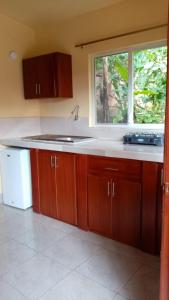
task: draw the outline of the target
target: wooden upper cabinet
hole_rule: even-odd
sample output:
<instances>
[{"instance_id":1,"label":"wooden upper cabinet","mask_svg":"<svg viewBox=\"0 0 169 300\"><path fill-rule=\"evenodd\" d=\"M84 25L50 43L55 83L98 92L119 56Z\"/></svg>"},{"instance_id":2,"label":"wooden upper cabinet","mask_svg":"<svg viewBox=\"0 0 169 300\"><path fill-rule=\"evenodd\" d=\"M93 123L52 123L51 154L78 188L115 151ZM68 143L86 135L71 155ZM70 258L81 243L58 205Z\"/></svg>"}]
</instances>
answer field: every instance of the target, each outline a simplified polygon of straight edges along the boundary
<instances>
[{"instance_id":1,"label":"wooden upper cabinet","mask_svg":"<svg viewBox=\"0 0 169 300\"><path fill-rule=\"evenodd\" d=\"M62 97L68 98L73 97L72 86L72 70L71 55L59 53L51 53L53 54L48 54L26 59L23 60L23 73L24 93L25 99L30 99Z\"/></svg>"}]
</instances>

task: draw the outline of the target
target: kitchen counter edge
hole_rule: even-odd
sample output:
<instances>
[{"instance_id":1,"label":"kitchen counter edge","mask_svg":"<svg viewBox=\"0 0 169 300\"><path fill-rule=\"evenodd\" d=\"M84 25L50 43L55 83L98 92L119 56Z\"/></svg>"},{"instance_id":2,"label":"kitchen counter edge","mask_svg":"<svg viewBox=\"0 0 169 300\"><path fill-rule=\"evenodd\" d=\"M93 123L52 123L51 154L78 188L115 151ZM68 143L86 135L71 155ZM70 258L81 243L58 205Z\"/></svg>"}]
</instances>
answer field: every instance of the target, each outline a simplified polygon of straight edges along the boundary
<instances>
[{"instance_id":1,"label":"kitchen counter edge","mask_svg":"<svg viewBox=\"0 0 169 300\"><path fill-rule=\"evenodd\" d=\"M81 154L102 156L106 157L130 159L136 160L156 162L163 163L163 147L152 146L142 145L124 145L122 142L104 139L97 139L92 141L76 144L70 145L58 143L48 142L40 142L28 140L24 140L20 138L15 138L13 139L6 139L0 140L0 144L7 147L15 147L32 149L39 149L55 151L67 152Z\"/></svg>"}]
</instances>

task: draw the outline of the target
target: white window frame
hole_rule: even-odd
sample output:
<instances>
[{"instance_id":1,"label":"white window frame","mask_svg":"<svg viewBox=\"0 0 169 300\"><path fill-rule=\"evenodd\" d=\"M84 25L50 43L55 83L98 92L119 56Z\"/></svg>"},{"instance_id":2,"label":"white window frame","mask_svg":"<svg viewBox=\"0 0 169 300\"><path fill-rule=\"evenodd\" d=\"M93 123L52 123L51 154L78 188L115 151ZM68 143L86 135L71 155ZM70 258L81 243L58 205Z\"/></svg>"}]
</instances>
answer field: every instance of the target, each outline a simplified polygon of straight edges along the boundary
<instances>
[{"instance_id":1,"label":"white window frame","mask_svg":"<svg viewBox=\"0 0 169 300\"><path fill-rule=\"evenodd\" d=\"M133 51L148 49L161 47L163 46L167 46L167 40L162 39L164 40L154 42L141 44L134 46L126 48L118 49L114 51L104 52L98 53L90 56L89 60L90 64L90 101L89 105L90 107L89 112L90 110L89 119L89 126L92 127L122 127L126 128L131 127L129 128L151 129L164 129L164 124L135 124L133 118L134 117L133 112L134 107L133 90L132 86L133 80L133 65L132 55ZM124 124L122 123L118 124L108 123L97 123L97 118L96 113L97 115L95 92L95 58L105 56L116 54L120 54L121 53L128 53L128 64L129 76L128 105L128 123Z\"/></svg>"}]
</instances>

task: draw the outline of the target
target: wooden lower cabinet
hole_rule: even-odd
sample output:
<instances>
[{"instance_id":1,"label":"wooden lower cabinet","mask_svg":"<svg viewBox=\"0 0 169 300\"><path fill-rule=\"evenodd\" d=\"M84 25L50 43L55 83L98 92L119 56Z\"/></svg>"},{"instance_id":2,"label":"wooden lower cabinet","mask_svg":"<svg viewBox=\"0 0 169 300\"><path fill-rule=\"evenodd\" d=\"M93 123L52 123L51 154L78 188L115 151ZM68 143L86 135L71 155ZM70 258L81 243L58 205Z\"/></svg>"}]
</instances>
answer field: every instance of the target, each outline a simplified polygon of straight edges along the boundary
<instances>
[{"instance_id":1,"label":"wooden lower cabinet","mask_svg":"<svg viewBox=\"0 0 169 300\"><path fill-rule=\"evenodd\" d=\"M40 204L40 212L45 215L51 217L56 218L57 216L56 194L56 174L55 170L54 165L52 167L52 158L54 163L54 161L53 156L54 158L54 154L53 152L43 151L39 151L38 156L39 176L39 184Z\"/></svg>"},{"instance_id":2,"label":"wooden lower cabinet","mask_svg":"<svg viewBox=\"0 0 169 300\"><path fill-rule=\"evenodd\" d=\"M89 229L96 232L104 235L110 237L112 236L112 210L111 187L111 179L107 177L103 177L98 175L89 175L88 178L88 221Z\"/></svg>"},{"instance_id":3,"label":"wooden lower cabinet","mask_svg":"<svg viewBox=\"0 0 169 300\"><path fill-rule=\"evenodd\" d=\"M77 213L76 192L76 183L75 162L75 156L74 154L64 153L57 153L56 158L56 183L57 190L56 188L57 210L57 215L58 219L59 219L70 224L78 225L77 224Z\"/></svg>"},{"instance_id":4,"label":"wooden lower cabinet","mask_svg":"<svg viewBox=\"0 0 169 300\"><path fill-rule=\"evenodd\" d=\"M121 242L127 244L137 247L141 246L140 245L141 231L141 186L140 182L134 180L129 178L122 178L114 180L114 196L112 200L112 217L113 239Z\"/></svg>"},{"instance_id":5,"label":"wooden lower cabinet","mask_svg":"<svg viewBox=\"0 0 169 300\"><path fill-rule=\"evenodd\" d=\"M141 235L141 190L140 183L131 179L125 178L109 177L101 176L100 174L88 175L88 217L89 229L96 232L112 238L123 243L138 247L139 247Z\"/></svg>"},{"instance_id":6,"label":"wooden lower cabinet","mask_svg":"<svg viewBox=\"0 0 169 300\"><path fill-rule=\"evenodd\" d=\"M31 162L35 164L36 162L36 167L32 165L33 191L33 202L37 204L33 207L34 211L39 212L47 216L55 218L73 225L77 225L77 215L76 192L76 179L75 158L74 154L43 150L31 150ZM37 176L33 176L35 173Z\"/></svg>"},{"instance_id":7,"label":"wooden lower cabinet","mask_svg":"<svg viewBox=\"0 0 169 300\"><path fill-rule=\"evenodd\" d=\"M141 249L146 252L153 254L159 254L160 250L161 238L162 188L160 184L161 178L162 164L157 163L114 158L107 158L95 156L79 155L69 153L32 149L31 154L32 185L33 199L33 210L43 214L77 226L83 229L92 231L111 238L115 240Z\"/></svg>"}]
</instances>

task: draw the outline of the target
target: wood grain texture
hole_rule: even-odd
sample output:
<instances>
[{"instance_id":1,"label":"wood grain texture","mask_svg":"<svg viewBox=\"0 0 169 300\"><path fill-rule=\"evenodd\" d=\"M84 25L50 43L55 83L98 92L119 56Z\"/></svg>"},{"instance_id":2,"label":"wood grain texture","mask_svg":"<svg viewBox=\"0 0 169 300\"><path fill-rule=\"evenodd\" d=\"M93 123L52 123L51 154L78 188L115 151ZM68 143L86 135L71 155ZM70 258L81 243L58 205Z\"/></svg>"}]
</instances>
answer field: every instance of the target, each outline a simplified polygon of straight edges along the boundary
<instances>
[{"instance_id":1,"label":"wood grain texture","mask_svg":"<svg viewBox=\"0 0 169 300\"><path fill-rule=\"evenodd\" d=\"M115 185L114 192L114 196L112 199L112 213L113 235L113 239L114 239L123 243L128 244L135 247L140 247L141 232L141 183L129 178L120 178L118 179L112 179Z\"/></svg>"},{"instance_id":2,"label":"wood grain texture","mask_svg":"<svg viewBox=\"0 0 169 300\"><path fill-rule=\"evenodd\" d=\"M88 230L88 221L87 202L87 173L88 175L87 162L88 158L87 155L77 155L76 158L76 172L77 192L77 211L78 227L85 230Z\"/></svg>"},{"instance_id":3,"label":"wood grain texture","mask_svg":"<svg viewBox=\"0 0 169 300\"><path fill-rule=\"evenodd\" d=\"M163 164L159 164L159 172L158 187L157 204L157 254L160 255L161 251L162 232L162 213L163 195Z\"/></svg>"},{"instance_id":4,"label":"wood grain texture","mask_svg":"<svg viewBox=\"0 0 169 300\"><path fill-rule=\"evenodd\" d=\"M51 159L55 156L55 152L44 150L39 150L38 156L39 170L39 182L40 202L40 212L45 215L50 217L57 218L58 212L57 214L56 194L56 170L55 168L51 166Z\"/></svg>"},{"instance_id":5,"label":"wood grain texture","mask_svg":"<svg viewBox=\"0 0 169 300\"><path fill-rule=\"evenodd\" d=\"M56 53L47 54L26 59L23 60L23 75L24 93L25 99L36 99L61 97L65 98L69 98L73 97L72 78L72 66L71 55L56 52Z\"/></svg>"},{"instance_id":6,"label":"wood grain texture","mask_svg":"<svg viewBox=\"0 0 169 300\"><path fill-rule=\"evenodd\" d=\"M55 78L57 89L57 97L62 97L71 98L73 97L73 93L72 74L72 60L71 55L59 53L56 53L54 57L54 64L56 65L55 72Z\"/></svg>"},{"instance_id":7,"label":"wood grain texture","mask_svg":"<svg viewBox=\"0 0 169 300\"><path fill-rule=\"evenodd\" d=\"M45 55L37 57L38 63L37 74L38 72L38 81L39 87L38 85L39 91L39 98L51 98L57 96L55 95L54 76L54 71L55 67L53 61L53 55L52 55L48 54L50 55ZM34 71L35 73L35 70Z\"/></svg>"},{"instance_id":8,"label":"wood grain texture","mask_svg":"<svg viewBox=\"0 0 169 300\"><path fill-rule=\"evenodd\" d=\"M76 157L74 154L68 153L63 153L55 152L56 162L56 184L57 188L56 195L57 203L58 215L58 219L70 224L77 225L77 209L76 188L76 168L75 161Z\"/></svg>"},{"instance_id":9,"label":"wood grain texture","mask_svg":"<svg viewBox=\"0 0 169 300\"><path fill-rule=\"evenodd\" d=\"M164 192L163 197L163 201L162 222L162 239L161 260L161 269L160 288L160 300L168 300L169 298L169 194ZM169 52L168 50L168 54L167 75L167 91L166 104L165 125L165 137L164 158L164 184L169 182ZM168 32L167 39L168 37L167 43L169 47L169 24L168 26ZM168 15L169 17L169 12Z\"/></svg>"},{"instance_id":10,"label":"wood grain texture","mask_svg":"<svg viewBox=\"0 0 169 300\"><path fill-rule=\"evenodd\" d=\"M161 259L161 267L160 286L160 300L168 300L169 298L169 196L164 196L163 201L163 209L162 220L163 224L162 229L162 240Z\"/></svg>"},{"instance_id":11,"label":"wood grain texture","mask_svg":"<svg viewBox=\"0 0 169 300\"><path fill-rule=\"evenodd\" d=\"M32 187L32 201L33 211L39 213L40 213L40 202L39 185L39 174L38 157L38 150L36 149L31 149L30 151L31 169Z\"/></svg>"},{"instance_id":12,"label":"wood grain texture","mask_svg":"<svg viewBox=\"0 0 169 300\"><path fill-rule=\"evenodd\" d=\"M24 59L22 65L23 75L23 79L24 95L25 99L30 99L39 98L39 95L37 94L36 87L38 80L38 74L36 70L38 70L38 66L39 62L37 58L32 58L30 59Z\"/></svg>"},{"instance_id":13,"label":"wood grain texture","mask_svg":"<svg viewBox=\"0 0 169 300\"><path fill-rule=\"evenodd\" d=\"M89 228L90 230L104 235L110 237L112 237L112 208L111 187L111 179L108 177L106 177L98 175L88 175L88 216Z\"/></svg>"},{"instance_id":14,"label":"wood grain texture","mask_svg":"<svg viewBox=\"0 0 169 300\"><path fill-rule=\"evenodd\" d=\"M88 163L89 172L96 171L103 172L106 174L105 172L111 172L113 175L118 174L124 174L124 175L128 174L132 176L141 176L141 163L142 162L133 160L116 158L111 158L95 156L89 156Z\"/></svg>"},{"instance_id":15,"label":"wood grain texture","mask_svg":"<svg viewBox=\"0 0 169 300\"><path fill-rule=\"evenodd\" d=\"M141 248L145 251L153 254L157 254L157 208L158 200L159 178L159 165L158 163L150 162L143 162L142 177L142 235Z\"/></svg>"}]
</instances>

